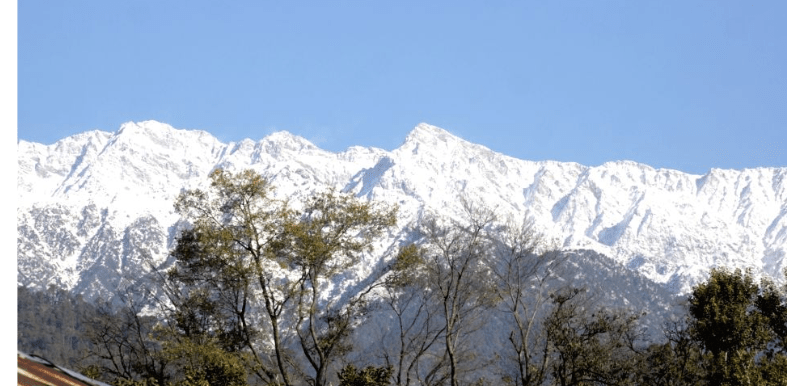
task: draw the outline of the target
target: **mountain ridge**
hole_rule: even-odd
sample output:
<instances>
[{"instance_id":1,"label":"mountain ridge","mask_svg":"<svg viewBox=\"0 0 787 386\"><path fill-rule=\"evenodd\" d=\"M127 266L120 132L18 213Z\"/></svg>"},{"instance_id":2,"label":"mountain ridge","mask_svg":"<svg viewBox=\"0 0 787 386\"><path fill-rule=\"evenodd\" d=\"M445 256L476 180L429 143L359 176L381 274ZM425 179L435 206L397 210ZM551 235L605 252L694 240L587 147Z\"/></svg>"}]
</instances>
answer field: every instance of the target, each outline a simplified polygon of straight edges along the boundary
<instances>
[{"instance_id":1,"label":"mountain ridge","mask_svg":"<svg viewBox=\"0 0 787 386\"><path fill-rule=\"evenodd\" d=\"M142 273L145 253L156 262L163 262L181 224L171 205L180 190L205 187L208 173L215 168L234 170L253 168L275 183L277 195L298 201L318 189L334 188L367 199L400 205L400 233L429 211L459 217L458 197L469 197L515 220L527 219L563 248L592 250L610 257L622 266L683 294L714 266L751 268L759 275L777 277L785 265L787 235L787 168L713 169L701 176L670 169L657 169L632 161L611 161L595 167L569 162L519 160L465 140L443 129L424 123L418 124L395 150L353 146L336 153L321 149L302 137L285 132L272 133L255 142L249 139L224 144L206 131L177 129L158 121L125 122L117 132L89 131L47 145L18 141L18 275L21 286L33 283L36 275L66 288L107 293L130 272Z\"/></svg>"}]
</instances>

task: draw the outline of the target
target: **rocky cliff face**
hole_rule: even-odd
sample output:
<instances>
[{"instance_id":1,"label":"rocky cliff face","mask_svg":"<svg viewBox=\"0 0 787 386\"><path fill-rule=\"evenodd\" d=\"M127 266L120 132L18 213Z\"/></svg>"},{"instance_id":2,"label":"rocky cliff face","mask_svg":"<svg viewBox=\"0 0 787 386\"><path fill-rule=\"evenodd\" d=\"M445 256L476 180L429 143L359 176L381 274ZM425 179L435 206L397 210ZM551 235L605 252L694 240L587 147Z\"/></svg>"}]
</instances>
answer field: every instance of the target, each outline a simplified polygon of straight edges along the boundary
<instances>
[{"instance_id":1,"label":"rocky cliff face","mask_svg":"<svg viewBox=\"0 0 787 386\"><path fill-rule=\"evenodd\" d=\"M318 189L335 188L371 200L379 200L400 206L399 235L391 235L391 243L428 211L456 217L461 211L459 197L463 196L495 209L499 214L516 220L527 219L563 248L593 251L606 255L625 272L646 277L676 293L684 293L715 266L751 268L755 274L781 277L787 249L787 168L764 168L741 170L713 170L702 176L661 169L628 161L612 162L594 167L552 161L536 162L514 159L456 137L439 128L420 123L399 148L389 151L374 148L352 147L341 153L323 151L304 139L285 132L272 134L257 142L249 140L224 144L206 132L178 130L159 122L126 123L115 133L92 131L69 137L49 146L22 141L18 142L18 285L41 287L52 284L82 293L87 297L107 296L145 276L150 264L162 264L182 224L171 207L179 191L205 186L209 172L215 168L238 170L252 168L271 179L278 195L297 200ZM369 261L355 273L360 277L374 265Z\"/></svg>"}]
</instances>

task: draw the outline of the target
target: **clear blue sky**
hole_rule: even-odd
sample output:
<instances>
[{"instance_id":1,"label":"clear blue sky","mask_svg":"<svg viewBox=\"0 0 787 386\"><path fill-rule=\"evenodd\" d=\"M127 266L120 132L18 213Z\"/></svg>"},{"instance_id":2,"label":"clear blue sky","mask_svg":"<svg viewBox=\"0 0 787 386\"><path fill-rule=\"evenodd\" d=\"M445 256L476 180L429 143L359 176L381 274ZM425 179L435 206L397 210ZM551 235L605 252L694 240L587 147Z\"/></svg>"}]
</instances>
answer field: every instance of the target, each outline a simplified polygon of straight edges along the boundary
<instances>
[{"instance_id":1,"label":"clear blue sky","mask_svg":"<svg viewBox=\"0 0 787 386\"><path fill-rule=\"evenodd\" d=\"M712 169L787 165L787 1L495 1L491 2L435 1L56 1L26 0L18 2L18 138L48 144L72 134L93 129L115 131L124 121L158 120L180 128L207 130L225 142L249 138L257 140L274 131L285 130L301 135L323 148L337 152L353 144L394 149L417 123L425 122L440 126L463 138L522 159L572 161L588 165L624 159L700 174Z\"/></svg>"}]
</instances>

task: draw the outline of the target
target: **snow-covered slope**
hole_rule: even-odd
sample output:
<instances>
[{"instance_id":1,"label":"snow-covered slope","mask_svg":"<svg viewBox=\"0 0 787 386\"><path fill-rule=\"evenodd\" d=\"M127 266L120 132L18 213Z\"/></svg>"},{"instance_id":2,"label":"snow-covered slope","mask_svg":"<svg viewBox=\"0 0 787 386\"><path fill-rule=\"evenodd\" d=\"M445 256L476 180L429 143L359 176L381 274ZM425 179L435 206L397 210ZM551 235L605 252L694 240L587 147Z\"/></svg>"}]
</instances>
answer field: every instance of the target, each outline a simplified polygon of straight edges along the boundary
<instances>
[{"instance_id":1,"label":"snow-covered slope","mask_svg":"<svg viewBox=\"0 0 787 386\"><path fill-rule=\"evenodd\" d=\"M781 277L787 245L787 168L764 168L740 170L713 170L702 176L625 161L611 162L595 167L550 161L536 162L515 159L461 139L439 128L425 124L418 125L399 148L389 151L374 148L352 147L341 153L324 152L303 138L281 131L257 141L247 140L225 144L203 131L178 130L158 122L125 123L116 133L95 131L78 134L48 146L22 141L18 142L18 284L38 287L53 284L83 293L88 297L105 296L143 276L148 262L163 262L180 226L171 204L182 189L205 186L209 172L218 167L232 170L255 169L273 181L278 195L302 199L315 190L331 187L370 199L399 204L402 231L429 210L452 216L460 214L460 195L496 209L499 214L516 219L527 218L564 248L593 250L677 293L684 293L714 266L751 267L756 274Z\"/></svg>"}]
</instances>

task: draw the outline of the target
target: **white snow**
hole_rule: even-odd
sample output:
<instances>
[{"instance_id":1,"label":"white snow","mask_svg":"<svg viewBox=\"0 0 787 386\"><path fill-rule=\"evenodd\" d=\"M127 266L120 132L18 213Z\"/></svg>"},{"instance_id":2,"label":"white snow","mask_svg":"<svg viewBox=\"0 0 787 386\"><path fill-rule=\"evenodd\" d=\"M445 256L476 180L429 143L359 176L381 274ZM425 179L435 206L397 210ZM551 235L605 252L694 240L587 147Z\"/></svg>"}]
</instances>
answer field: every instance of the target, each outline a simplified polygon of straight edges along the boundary
<instances>
[{"instance_id":1,"label":"white snow","mask_svg":"<svg viewBox=\"0 0 787 386\"><path fill-rule=\"evenodd\" d=\"M536 226L567 249L589 249L603 253L621 265L683 294L715 266L750 268L758 275L781 277L787 246L787 168L763 168L740 170L712 170L704 176L651 167L631 161L610 162L596 167L552 161L537 162L515 159L459 138L442 129L426 124L417 125L399 148L389 151L355 146L337 154L322 150L303 138L284 132L274 133L258 141L246 140L224 144L205 131L179 130L157 121L127 122L115 133L92 131L65 138L50 146L18 141L19 283L31 283L42 280L88 291L97 291L95 275L107 275L106 257L97 255L112 250L123 255L109 271L120 277L133 268L134 259L144 248L157 263L163 261L176 233L173 201L181 190L206 186L208 173L218 166L236 171L251 167L273 181L278 196L297 200L328 187L400 206L400 233L428 210L455 217L461 212L459 201L461 195L495 209L501 216L535 221ZM155 219L161 237L149 239L154 245L133 246L123 241L147 215Z\"/></svg>"}]
</instances>

